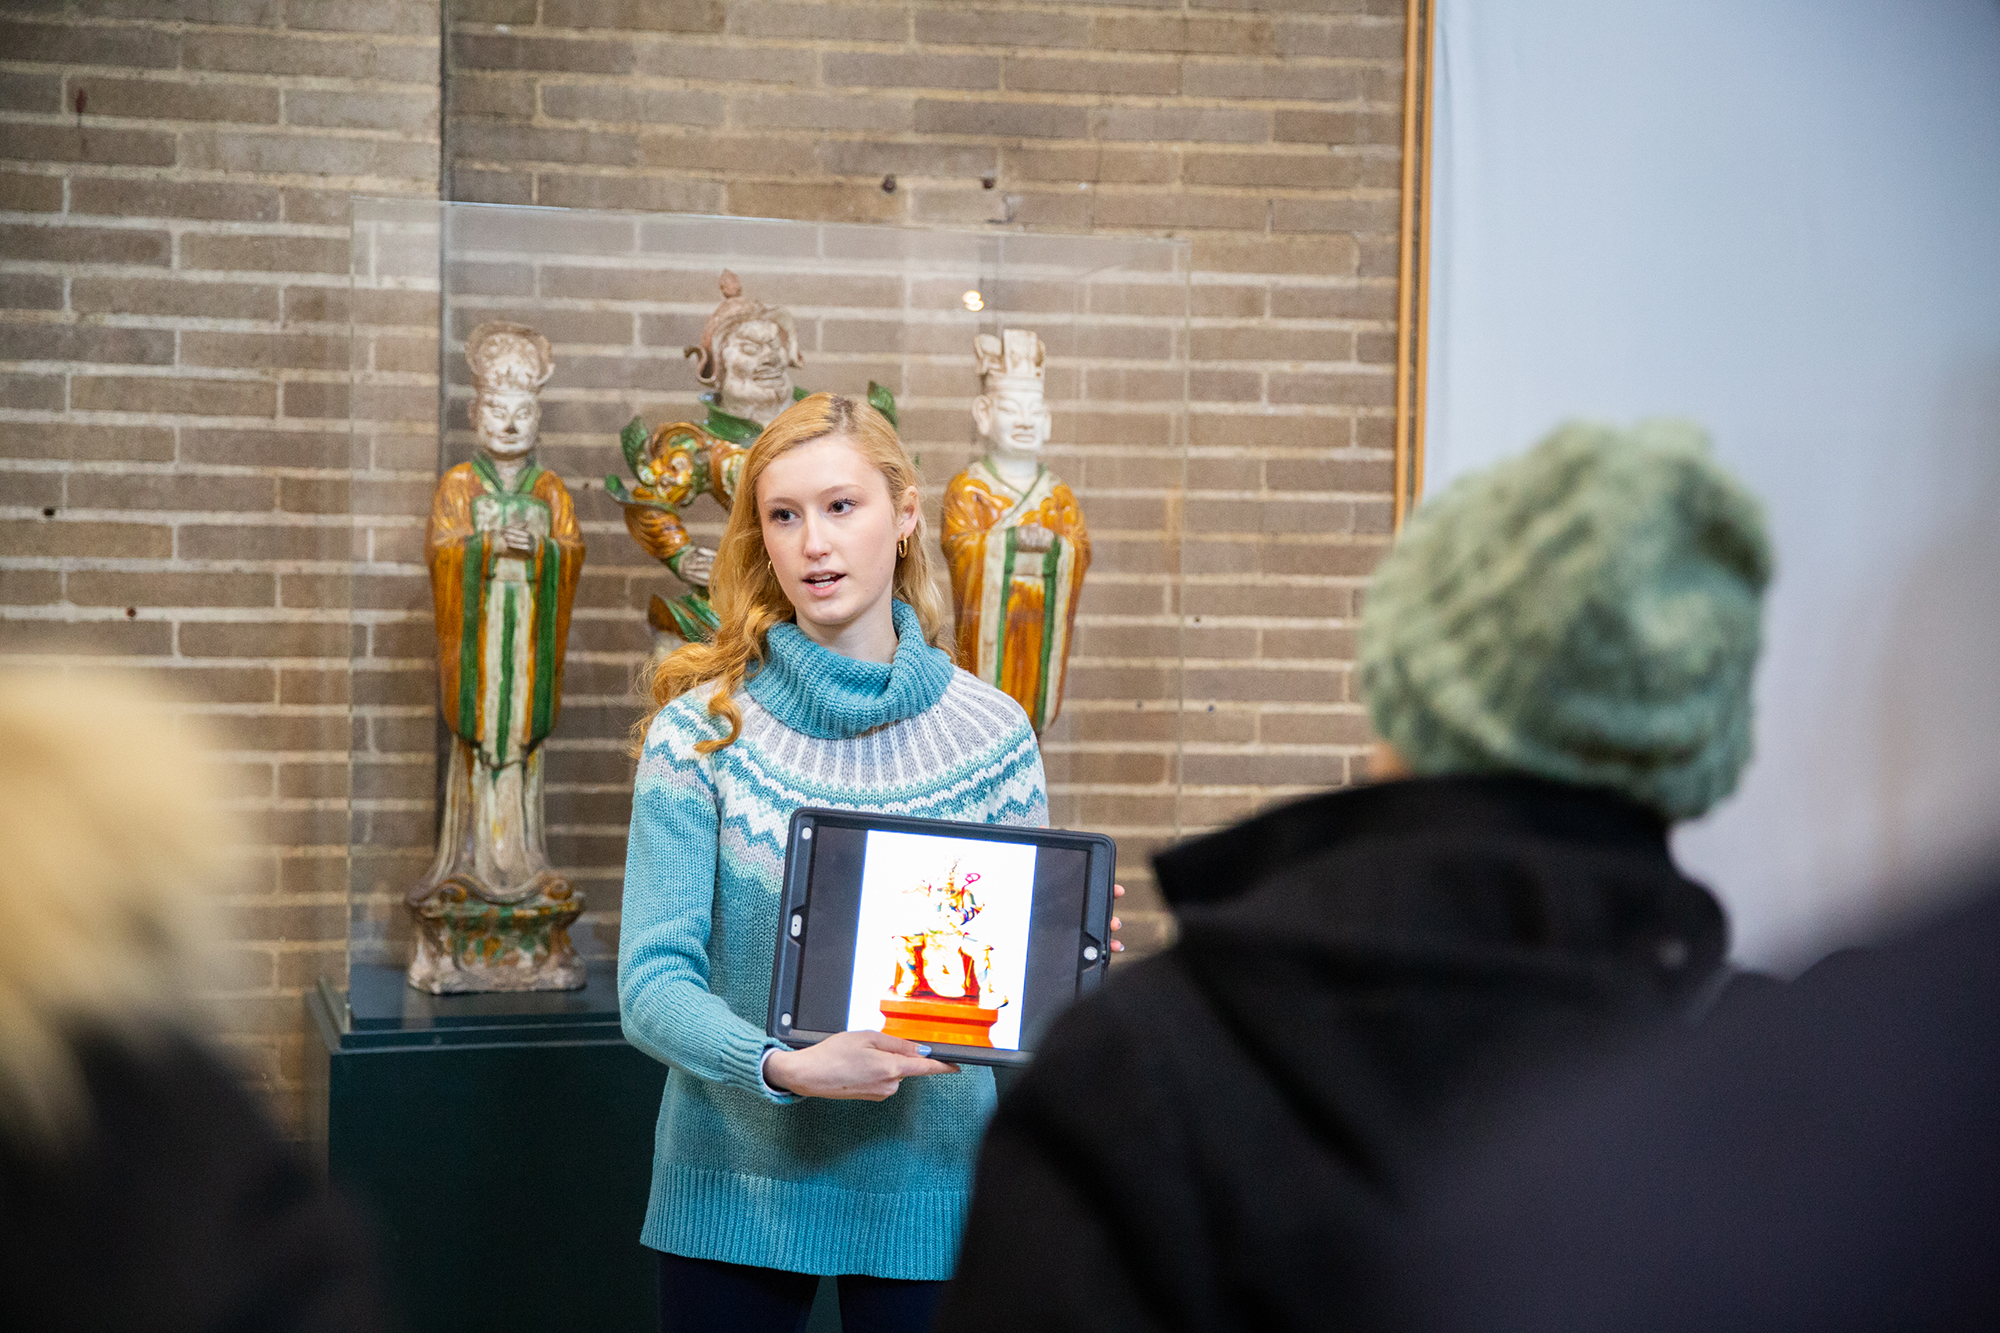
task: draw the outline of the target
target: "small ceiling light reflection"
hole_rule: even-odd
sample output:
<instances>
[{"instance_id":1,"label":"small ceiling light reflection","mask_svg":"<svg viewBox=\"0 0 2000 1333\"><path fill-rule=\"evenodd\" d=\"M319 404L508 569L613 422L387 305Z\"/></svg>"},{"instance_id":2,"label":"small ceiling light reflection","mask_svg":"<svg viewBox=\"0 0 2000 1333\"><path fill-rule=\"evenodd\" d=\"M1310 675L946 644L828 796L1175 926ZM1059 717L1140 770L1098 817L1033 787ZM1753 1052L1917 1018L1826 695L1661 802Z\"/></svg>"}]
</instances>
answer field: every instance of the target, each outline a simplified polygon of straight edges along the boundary
<instances>
[{"instance_id":1,"label":"small ceiling light reflection","mask_svg":"<svg viewBox=\"0 0 2000 1333\"><path fill-rule=\"evenodd\" d=\"M965 307L968 311L976 312L984 309L984 302L980 293L975 290L968 290L963 295L962 299Z\"/></svg>"}]
</instances>

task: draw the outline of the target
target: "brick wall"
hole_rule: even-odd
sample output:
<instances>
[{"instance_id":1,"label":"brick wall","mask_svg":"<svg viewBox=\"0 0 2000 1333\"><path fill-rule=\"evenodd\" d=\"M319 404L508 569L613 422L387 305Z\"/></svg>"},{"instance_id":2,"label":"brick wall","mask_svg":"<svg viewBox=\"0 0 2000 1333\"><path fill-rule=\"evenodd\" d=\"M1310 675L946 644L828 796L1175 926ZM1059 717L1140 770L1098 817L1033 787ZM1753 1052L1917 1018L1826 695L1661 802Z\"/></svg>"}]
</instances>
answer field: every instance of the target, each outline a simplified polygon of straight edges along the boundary
<instances>
[{"instance_id":1,"label":"brick wall","mask_svg":"<svg viewBox=\"0 0 2000 1333\"><path fill-rule=\"evenodd\" d=\"M1140 754L1050 756L1055 807L1142 853L1164 831L1199 829L1349 777L1368 735L1349 685L1356 594L1390 532L1403 35L1402 0L1215 0L1211 3L776 2L630 4L622 0L456 0L448 14L446 166L453 198L500 203L678 210L915 225L1011 225L1039 231L1179 236L1192 241L1191 430L1181 534L1186 663L1180 785L1155 783ZM1161 682L1159 633L1138 644L1113 605L1086 594L1075 663L1082 677L1128 678L1091 698L1104 727L1141 732ZM1131 912L1135 943L1162 939L1167 921L1143 885Z\"/></svg>"},{"instance_id":2,"label":"brick wall","mask_svg":"<svg viewBox=\"0 0 2000 1333\"><path fill-rule=\"evenodd\" d=\"M435 4L296 0L80 0L67 4L9 4L0 25L0 650L11 656L113 658L159 672L227 724L229 787L258 830L220 1002L228 1040L292 1126L298 1125L302 1040L300 989L322 970L337 970L342 946L348 729L348 195L355 193L436 195L439 172L439 18Z\"/></svg>"},{"instance_id":3,"label":"brick wall","mask_svg":"<svg viewBox=\"0 0 2000 1333\"><path fill-rule=\"evenodd\" d=\"M1118 744L1051 755L1056 806L1082 824L1153 832L1200 828L1350 775L1366 731L1348 683L1356 592L1388 539L1402 12L1399 0L1225 0L1144 4L690 0L454 0L443 62L445 168L456 199L1187 238L1193 258L1186 480L1176 505L1137 496L1110 521L1172 538L1174 569L1126 581L1127 595L1184 597L1186 671L1162 684L1159 626L1133 628L1099 582L1074 662L1090 686L1073 714ZM301 989L341 955L350 681L368 746L394 755L353 769L372 839L420 857L430 818L428 648L410 612L416 517L438 452L436 295L392 287L368 296L364 431L348 438L348 195L437 196L440 161L439 13L434 5L368 0L77 0L9 6L0 37L0 653L110 657L165 671L231 724L233 790L261 828L224 1001L231 1041L297 1124ZM563 758L552 766L553 846L606 885L630 773L611 745L642 644L631 633L646 593L671 581L635 562L628 576L594 578ZM626 540L599 498L589 501L593 565ZM1135 942L1162 938L1167 921L1143 890L1133 912ZM1144 709L1185 695L1186 713L1155 723Z\"/></svg>"}]
</instances>

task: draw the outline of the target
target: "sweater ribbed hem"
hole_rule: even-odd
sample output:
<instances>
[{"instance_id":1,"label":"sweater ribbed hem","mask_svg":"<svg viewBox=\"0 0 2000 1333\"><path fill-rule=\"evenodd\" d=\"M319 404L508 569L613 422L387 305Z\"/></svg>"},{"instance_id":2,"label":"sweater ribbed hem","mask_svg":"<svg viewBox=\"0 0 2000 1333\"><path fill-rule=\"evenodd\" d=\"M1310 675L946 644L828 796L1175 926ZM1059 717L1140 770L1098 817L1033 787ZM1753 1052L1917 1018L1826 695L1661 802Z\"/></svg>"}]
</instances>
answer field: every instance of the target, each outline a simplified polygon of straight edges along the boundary
<instances>
[{"instance_id":1,"label":"sweater ribbed hem","mask_svg":"<svg viewBox=\"0 0 2000 1333\"><path fill-rule=\"evenodd\" d=\"M664 1164L655 1166L650 1205L640 1241L647 1247L681 1256L819 1275L860 1274L891 1279L941 1281L953 1274L970 1191L942 1190L878 1193Z\"/></svg>"}]
</instances>

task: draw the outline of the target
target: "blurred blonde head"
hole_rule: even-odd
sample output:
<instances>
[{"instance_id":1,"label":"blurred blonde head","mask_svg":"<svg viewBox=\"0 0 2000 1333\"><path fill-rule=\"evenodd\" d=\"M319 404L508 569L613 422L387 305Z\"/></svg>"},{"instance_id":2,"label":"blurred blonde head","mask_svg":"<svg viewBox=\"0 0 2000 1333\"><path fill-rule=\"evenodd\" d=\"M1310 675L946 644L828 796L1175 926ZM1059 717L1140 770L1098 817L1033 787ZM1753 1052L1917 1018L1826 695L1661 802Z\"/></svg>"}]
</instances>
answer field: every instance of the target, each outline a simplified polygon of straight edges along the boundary
<instances>
[{"instance_id":1,"label":"blurred blonde head","mask_svg":"<svg viewBox=\"0 0 2000 1333\"><path fill-rule=\"evenodd\" d=\"M695 749L708 754L733 742L741 733L742 715L732 696L742 685L752 663L762 663L769 629L797 616L772 568L764 542L757 497L758 481L773 461L806 444L834 436L846 441L882 475L891 497L901 497L919 484L919 473L887 418L863 400L820 392L795 403L766 426L744 460L730 515L715 560L709 588L721 624L712 642L686 645L654 667L650 685L653 706L635 729L635 749L658 710L682 694L712 681L720 682L708 705L711 714L729 723L727 736L698 743ZM914 609L927 642L951 654L951 621L924 538L922 516L896 565L892 595Z\"/></svg>"},{"instance_id":2,"label":"blurred blonde head","mask_svg":"<svg viewBox=\"0 0 2000 1333\"><path fill-rule=\"evenodd\" d=\"M0 670L0 937L0 1134L45 1142L72 1140L88 1126L85 1092L72 1043L85 1034L137 1042L155 1031L195 1020L199 943L210 937L210 903L235 831L216 803L201 738L156 696L131 681Z\"/></svg>"}]
</instances>

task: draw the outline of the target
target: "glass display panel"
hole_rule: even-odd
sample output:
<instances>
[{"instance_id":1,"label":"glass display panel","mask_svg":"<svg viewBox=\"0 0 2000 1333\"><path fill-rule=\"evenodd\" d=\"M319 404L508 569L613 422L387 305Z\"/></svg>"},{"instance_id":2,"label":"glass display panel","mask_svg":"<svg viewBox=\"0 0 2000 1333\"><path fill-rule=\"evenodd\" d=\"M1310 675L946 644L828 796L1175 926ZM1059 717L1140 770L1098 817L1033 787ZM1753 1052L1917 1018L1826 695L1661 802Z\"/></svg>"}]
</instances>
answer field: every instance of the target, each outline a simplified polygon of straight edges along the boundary
<instances>
[{"instance_id":1,"label":"glass display panel","mask_svg":"<svg viewBox=\"0 0 2000 1333\"><path fill-rule=\"evenodd\" d=\"M490 320L529 326L548 340L554 369L540 390L539 463L567 487L586 549L570 615L559 720L542 746L545 839L550 860L586 904L572 937L594 973L613 968L632 772L629 731L644 709L641 677L653 654L675 644L692 587L635 540L618 499L642 486L620 437L636 419L647 442L671 425L713 426L694 350L724 294L725 270L743 298L789 311L799 359L789 372L797 388L866 396L872 383L892 396L900 434L923 471L924 535L944 588L950 566L941 543L946 487L988 453L973 416L982 385L974 339L991 336L987 361L1004 382L1032 356L1007 330L1036 334L1050 425L1041 460L1050 482L1028 507L1038 514L1059 479L1082 516L1082 532L989 541L985 568L1041 576L1040 641L1067 638L1067 656L1018 689L1049 716L1041 734L1053 824L1112 835L1143 933L1150 904L1147 855L1176 831L1181 702L1180 515L1187 441L1188 246L1181 242L357 199L353 232L354 700L348 912L350 965L407 966L415 943L404 895L424 878L435 856L448 734L441 723L438 631L422 535L439 476L475 454L466 335ZM706 492L679 509L690 552L717 544L726 511Z\"/></svg>"}]
</instances>

